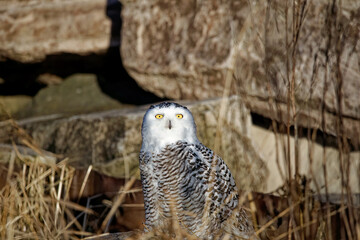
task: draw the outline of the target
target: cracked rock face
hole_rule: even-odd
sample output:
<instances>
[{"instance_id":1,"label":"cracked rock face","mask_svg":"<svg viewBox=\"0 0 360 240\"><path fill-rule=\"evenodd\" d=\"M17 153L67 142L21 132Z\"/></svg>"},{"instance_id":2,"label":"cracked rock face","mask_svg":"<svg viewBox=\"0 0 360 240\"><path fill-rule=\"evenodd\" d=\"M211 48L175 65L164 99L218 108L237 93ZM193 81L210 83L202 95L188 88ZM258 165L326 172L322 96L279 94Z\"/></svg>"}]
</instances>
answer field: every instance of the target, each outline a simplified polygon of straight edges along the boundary
<instances>
[{"instance_id":1,"label":"cracked rock face","mask_svg":"<svg viewBox=\"0 0 360 240\"><path fill-rule=\"evenodd\" d=\"M358 144L360 130L358 124L360 105L359 91L360 87L360 45L358 41L360 33L359 1L343 1L341 8L332 5L327 1L316 1L308 2L303 11L304 18L298 32L292 30L293 12L290 4L287 10L284 1L274 1L268 6L266 1L251 2L247 1L144 1L136 0L125 3L122 13L123 23L121 53L124 65L140 86L160 96L175 99L204 99L222 96L227 69L234 69L234 77L231 88L231 94L242 94L251 111L279 121L286 119L289 86L290 80L294 82L294 97L298 124L303 127L318 128L333 135L344 134ZM338 112L343 117L344 127L341 134L336 127ZM322 114L327 119L322 127ZM294 44L293 37L297 35L297 40ZM234 57L236 64L231 64ZM286 26L286 12L288 21Z\"/></svg>"}]
</instances>

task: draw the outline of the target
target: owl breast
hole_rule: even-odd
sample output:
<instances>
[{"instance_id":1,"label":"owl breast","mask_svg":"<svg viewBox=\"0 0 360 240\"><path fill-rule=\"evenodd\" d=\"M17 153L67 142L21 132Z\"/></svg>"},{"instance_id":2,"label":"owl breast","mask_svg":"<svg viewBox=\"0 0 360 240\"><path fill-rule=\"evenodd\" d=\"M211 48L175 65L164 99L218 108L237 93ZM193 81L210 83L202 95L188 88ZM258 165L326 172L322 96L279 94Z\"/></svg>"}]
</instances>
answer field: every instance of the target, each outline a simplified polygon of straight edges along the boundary
<instances>
[{"instance_id":1,"label":"owl breast","mask_svg":"<svg viewBox=\"0 0 360 240\"><path fill-rule=\"evenodd\" d=\"M155 225L155 223L163 222L175 216L179 221L183 227L199 236L221 228L221 223L228 218L232 210L237 207L238 203L237 189L230 172L225 164L221 159L213 155L212 151L200 144L195 145L184 142L178 142L174 144L167 145L159 154L142 153L140 157L140 166L143 184L143 188L145 199L146 225Z\"/></svg>"}]
</instances>

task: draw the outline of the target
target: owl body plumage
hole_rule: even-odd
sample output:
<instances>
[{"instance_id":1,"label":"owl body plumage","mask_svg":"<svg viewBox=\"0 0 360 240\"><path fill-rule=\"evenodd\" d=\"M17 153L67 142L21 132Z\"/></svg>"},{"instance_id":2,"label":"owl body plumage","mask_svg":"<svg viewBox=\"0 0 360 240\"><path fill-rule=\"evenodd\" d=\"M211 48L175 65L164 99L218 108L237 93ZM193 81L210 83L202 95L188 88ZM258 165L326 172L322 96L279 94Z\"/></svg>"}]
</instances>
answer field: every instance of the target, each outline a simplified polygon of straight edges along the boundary
<instances>
[{"instance_id":1,"label":"owl body plumage","mask_svg":"<svg viewBox=\"0 0 360 240\"><path fill-rule=\"evenodd\" d=\"M189 233L193 234L202 239L208 239L220 231L224 231L236 237L248 239L254 234L251 222L243 209L239 206L238 191L233 177L229 169L222 159L214 154L213 151L204 146L196 137L196 128L191 112L181 105L171 103L165 103L151 107L144 116L142 132L143 140L142 149L140 153L140 170L144 196L145 214L145 224L147 229L164 226L170 218L175 218L183 228L187 229ZM157 115L162 115L161 119L154 119ZM178 120L172 116L182 116ZM158 140L159 136L163 138Z\"/></svg>"}]
</instances>

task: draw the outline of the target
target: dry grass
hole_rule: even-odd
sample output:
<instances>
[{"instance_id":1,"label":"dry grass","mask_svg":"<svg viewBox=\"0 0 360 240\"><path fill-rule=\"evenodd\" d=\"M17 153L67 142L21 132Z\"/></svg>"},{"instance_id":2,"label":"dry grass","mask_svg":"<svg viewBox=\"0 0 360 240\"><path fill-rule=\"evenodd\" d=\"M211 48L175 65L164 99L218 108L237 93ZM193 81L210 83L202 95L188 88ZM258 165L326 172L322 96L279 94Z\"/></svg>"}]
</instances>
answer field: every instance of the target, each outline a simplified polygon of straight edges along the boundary
<instances>
[{"instance_id":1,"label":"dry grass","mask_svg":"<svg viewBox=\"0 0 360 240\"><path fill-rule=\"evenodd\" d=\"M81 226L71 211L75 210L94 215L93 211L73 202L69 201L69 191L74 172L73 168L67 166L66 159L53 166L46 165L40 162L39 157L21 156L21 154L15 156L15 152L13 152L13 159L10 164L22 166L18 171L11 171L12 167L2 171L3 173L7 173L6 183L1 190L0 195L0 210L1 214L0 235L2 239L74 239L81 235L85 236L90 234L81 230Z\"/></svg>"},{"instance_id":2,"label":"dry grass","mask_svg":"<svg viewBox=\"0 0 360 240\"><path fill-rule=\"evenodd\" d=\"M0 185L0 239L78 239L78 236L87 236L92 234L82 230L81 225L73 214L74 210L89 214L95 214L95 212L69 200L69 193L75 170L67 164L68 159L64 159L55 164L57 155L41 150L25 130L18 126L7 112L3 105L1 110L9 117L5 122L12 127L12 139L16 139L28 148L26 154L19 153L24 147L15 145L13 141L10 159L1 159L1 161L9 164L1 164L0 167L1 180ZM29 149L32 154L28 155Z\"/></svg>"}]
</instances>

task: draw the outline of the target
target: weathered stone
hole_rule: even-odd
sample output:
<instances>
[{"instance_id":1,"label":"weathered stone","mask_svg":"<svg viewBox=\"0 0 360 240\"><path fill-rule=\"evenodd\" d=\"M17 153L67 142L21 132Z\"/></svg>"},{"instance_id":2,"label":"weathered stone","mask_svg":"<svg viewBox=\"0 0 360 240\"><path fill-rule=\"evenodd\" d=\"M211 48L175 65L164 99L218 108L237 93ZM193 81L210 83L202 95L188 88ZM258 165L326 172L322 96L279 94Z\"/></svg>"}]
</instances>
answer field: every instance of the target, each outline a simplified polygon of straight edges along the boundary
<instances>
[{"instance_id":1,"label":"weathered stone","mask_svg":"<svg viewBox=\"0 0 360 240\"><path fill-rule=\"evenodd\" d=\"M299 154L298 174L307 178L310 182L311 190L318 194L322 195L326 193L325 185L324 162L326 167L328 194L341 194L341 188L346 185L350 186L351 193L355 194L360 194L360 177L359 173L360 165L360 151L351 152L341 151L333 147L324 147L316 142L310 141L306 138L300 138L296 146L294 137L290 136L289 139L290 146L288 146L287 135L283 134L279 134L275 135L273 131L267 130L254 125L251 128L251 138L258 151L258 154L264 158L266 167L270 171L266 181L265 192L272 192L283 186L289 178L288 167L289 158L291 163L291 176L295 175L295 150L297 147ZM349 181L344 186L342 183L342 177ZM354 202L359 203L359 196L354 196ZM340 165L343 161L343 171ZM287 155L289 149L290 156ZM347 172L347 167L349 167L349 172ZM320 187L317 189L316 184Z\"/></svg>"},{"instance_id":2,"label":"weathered stone","mask_svg":"<svg viewBox=\"0 0 360 240\"><path fill-rule=\"evenodd\" d=\"M109 47L110 41L111 21L106 15L107 0L78 0L52 1L37 0L33 1L0 1L0 59L5 59L7 58L22 62L30 62L39 61L51 54L63 53L86 54L104 52Z\"/></svg>"},{"instance_id":3,"label":"weathered stone","mask_svg":"<svg viewBox=\"0 0 360 240\"><path fill-rule=\"evenodd\" d=\"M17 122L34 140L41 148L69 158L76 167L86 167L91 164L101 173L117 177L128 177L134 174L138 174L138 158L141 145L141 128L142 118L148 106L138 108L117 110L105 112L74 116L69 118L61 118L55 115L41 118L22 120ZM198 102L183 102L193 113L197 125L199 138L203 143L216 151L230 167L241 189L253 188L260 192L265 184L264 180L267 174L267 170L249 138L251 121L249 112L238 97L225 100L225 114L220 129L220 136L216 139L218 116L222 100L216 99ZM10 141L9 136L10 126L5 123L0 130L0 139L5 142Z\"/></svg>"},{"instance_id":4,"label":"weathered stone","mask_svg":"<svg viewBox=\"0 0 360 240\"><path fill-rule=\"evenodd\" d=\"M61 84L49 86L40 90L32 100L32 104L27 109L21 112L16 115L23 118L26 117L30 117L48 115L53 114L66 115L93 112L126 107L131 107L131 105L122 104L103 93L98 85L97 76L93 74L75 74L65 79Z\"/></svg>"},{"instance_id":5,"label":"weathered stone","mask_svg":"<svg viewBox=\"0 0 360 240\"><path fill-rule=\"evenodd\" d=\"M281 1L252 1L249 6L249 1L166 1L125 1L122 13L123 22L121 51L124 65L140 86L160 96L175 99L204 99L223 95L225 76L228 69L235 71L231 90L232 94L241 94L247 103L251 111L282 122L287 122L287 103L291 103L287 96L292 82L294 91L293 98L295 102L289 110L292 123L295 109L297 124L304 127L317 128L334 135L344 134L358 145L360 133L359 119L360 103L359 93L360 85L360 69L358 63L360 59L360 46L358 42L360 31L360 1L342 1L340 6L334 6L327 1L307 1L305 6L292 6L293 2ZM337 129L338 116L342 116L344 129ZM325 116L325 127L322 127L323 111ZM298 34L296 26L301 22ZM303 16L303 20L298 19Z\"/></svg>"},{"instance_id":6,"label":"weathered stone","mask_svg":"<svg viewBox=\"0 0 360 240\"><path fill-rule=\"evenodd\" d=\"M26 111L26 110L31 104L32 98L28 96L20 95L16 95L18 96L0 96L0 120L3 118L7 119L10 115L15 117L20 112Z\"/></svg>"},{"instance_id":7,"label":"weathered stone","mask_svg":"<svg viewBox=\"0 0 360 240\"><path fill-rule=\"evenodd\" d=\"M248 15L247 1L229 1L222 3L215 1L166 1L130 1L125 3L122 12L122 18L123 22L121 52L124 65L142 87L157 94L158 96L176 99L205 99L216 96L221 96L223 89L225 72L229 65L228 59L235 53L232 49L232 40L244 23Z\"/></svg>"},{"instance_id":8,"label":"weathered stone","mask_svg":"<svg viewBox=\"0 0 360 240\"><path fill-rule=\"evenodd\" d=\"M26 160L29 161L33 161L31 162L37 161L41 163L49 165L56 164L56 157L51 153L43 150L35 151L32 149L27 147L21 146L16 146L5 144L1 144L0 142L0 164L4 164L5 165L10 162L13 161L17 161L17 165L21 162L19 158L19 155L22 159L22 161Z\"/></svg>"},{"instance_id":9,"label":"weathered stone","mask_svg":"<svg viewBox=\"0 0 360 240\"><path fill-rule=\"evenodd\" d=\"M117 108L132 107L132 105L127 104L123 104L103 93L98 84L96 75L90 74L75 74L63 80L60 84L54 85L51 84L47 87L40 90L33 98L26 96L0 96L0 117L8 118L8 114L17 119L55 114L60 115L69 115L108 110Z\"/></svg>"},{"instance_id":10,"label":"weathered stone","mask_svg":"<svg viewBox=\"0 0 360 240\"><path fill-rule=\"evenodd\" d=\"M305 9L304 18L297 37L296 45L292 40L297 33L291 31L292 21L292 5L288 6L288 24L286 28L286 5L284 1L279 1L271 4L267 12L265 7L258 7L254 14L257 20L251 22L251 27L255 30L243 35L242 46L235 65L235 77L239 91L248 97L248 105L251 110L270 118L286 123L290 114L290 123L293 124L295 113L298 125L309 128L320 129L333 135L344 135L353 140L354 145L358 145L360 141L359 135L360 131L359 119L360 101L359 95L360 83L360 69L358 63L360 59L360 47L357 43L360 35L360 20L359 16L360 2L344 1L341 7L325 1L317 1L309 2ZM291 86L293 81L294 93L291 97ZM338 129L339 118L344 124ZM295 102L293 106L291 102L292 97ZM260 39L258 33L263 33Z\"/></svg>"},{"instance_id":11,"label":"weathered stone","mask_svg":"<svg viewBox=\"0 0 360 240\"><path fill-rule=\"evenodd\" d=\"M38 82L45 85L49 86L61 84L63 81L64 80L60 77L56 75L47 73L46 73L39 75L36 80Z\"/></svg>"}]
</instances>

